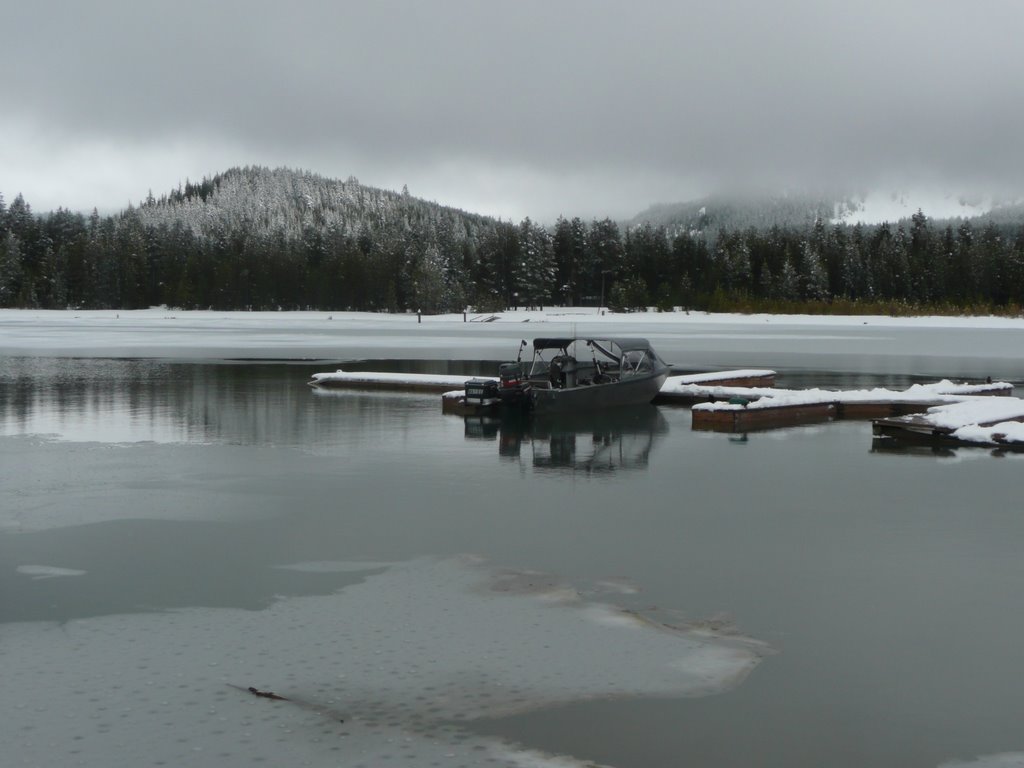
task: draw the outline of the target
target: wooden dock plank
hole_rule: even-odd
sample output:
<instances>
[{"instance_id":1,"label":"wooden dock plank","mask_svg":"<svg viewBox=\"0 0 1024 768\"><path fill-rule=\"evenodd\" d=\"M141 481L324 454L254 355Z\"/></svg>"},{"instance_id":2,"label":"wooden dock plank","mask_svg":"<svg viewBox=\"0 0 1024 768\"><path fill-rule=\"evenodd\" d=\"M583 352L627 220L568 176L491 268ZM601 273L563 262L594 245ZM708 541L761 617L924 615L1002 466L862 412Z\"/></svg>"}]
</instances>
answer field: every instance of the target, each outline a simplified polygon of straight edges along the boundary
<instances>
[{"instance_id":1,"label":"wooden dock plank","mask_svg":"<svg viewBox=\"0 0 1024 768\"><path fill-rule=\"evenodd\" d=\"M743 407L717 410L692 410L692 429L700 431L733 432L745 432L774 429L805 424L827 422L835 417L836 408L834 403L811 403L751 409Z\"/></svg>"}]
</instances>

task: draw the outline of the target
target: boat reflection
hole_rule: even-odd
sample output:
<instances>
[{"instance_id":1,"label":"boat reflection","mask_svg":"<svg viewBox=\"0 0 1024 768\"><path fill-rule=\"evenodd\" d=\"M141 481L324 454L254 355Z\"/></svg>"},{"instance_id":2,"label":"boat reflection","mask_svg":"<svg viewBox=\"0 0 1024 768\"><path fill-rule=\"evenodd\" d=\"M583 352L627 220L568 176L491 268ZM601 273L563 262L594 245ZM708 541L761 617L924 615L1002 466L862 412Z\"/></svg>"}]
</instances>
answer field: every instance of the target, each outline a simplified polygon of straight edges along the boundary
<instances>
[{"instance_id":1,"label":"boat reflection","mask_svg":"<svg viewBox=\"0 0 1024 768\"><path fill-rule=\"evenodd\" d=\"M646 469L651 451L661 436L668 433L668 423L656 406L644 406L612 409L606 412L543 416L510 412L465 417L465 435L466 439L497 440L499 457L529 464L537 470L567 471L593 473Z\"/></svg>"}]
</instances>

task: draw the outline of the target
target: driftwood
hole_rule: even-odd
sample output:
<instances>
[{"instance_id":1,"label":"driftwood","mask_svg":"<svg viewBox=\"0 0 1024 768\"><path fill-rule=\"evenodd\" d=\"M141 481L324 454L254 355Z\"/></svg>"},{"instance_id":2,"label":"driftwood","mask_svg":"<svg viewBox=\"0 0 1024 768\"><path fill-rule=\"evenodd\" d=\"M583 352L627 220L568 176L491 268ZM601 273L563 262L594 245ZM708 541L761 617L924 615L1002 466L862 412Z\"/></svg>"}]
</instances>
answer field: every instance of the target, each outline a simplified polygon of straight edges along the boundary
<instances>
[{"instance_id":1,"label":"driftwood","mask_svg":"<svg viewBox=\"0 0 1024 768\"><path fill-rule=\"evenodd\" d=\"M256 696L277 700L289 701L286 697L281 696L271 691L261 691L254 687L249 686L247 691Z\"/></svg>"},{"instance_id":2,"label":"driftwood","mask_svg":"<svg viewBox=\"0 0 1024 768\"><path fill-rule=\"evenodd\" d=\"M295 699L282 696L272 691L264 691L252 686L246 688L228 683L229 686L238 690L249 693L254 696L277 701L285 701L304 709L313 711L330 719L339 722L346 722L340 713L330 708L321 706L312 702Z\"/></svg>"}]
</instances>

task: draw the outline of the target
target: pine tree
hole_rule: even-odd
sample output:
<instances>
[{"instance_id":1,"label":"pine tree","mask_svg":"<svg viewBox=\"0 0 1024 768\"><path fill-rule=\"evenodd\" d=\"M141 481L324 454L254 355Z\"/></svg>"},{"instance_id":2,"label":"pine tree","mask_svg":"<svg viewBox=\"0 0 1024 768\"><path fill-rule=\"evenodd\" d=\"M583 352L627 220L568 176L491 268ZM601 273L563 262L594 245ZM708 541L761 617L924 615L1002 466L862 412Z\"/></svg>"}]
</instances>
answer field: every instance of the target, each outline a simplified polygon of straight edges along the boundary
<instances>
[{"instance_id":1,"label":"pine tree","mask_svg":"<svg viewBox=\"0 0 1024 768\"><path fill-rule=\"evenodd\" d=\"M907 257L908 263L908 278L910 297L917 302L928 302L933 296L937 279L935 273L936 265L932 250L931 237L926 217L919 208L911 218L910 238Z\"/></svg>"},{"instance_id":2,"label":"pine tree","mask_svg":"<svg viewBox=\"0 0 1024 768\"><path fill-rule=\"evenodd\" d=\"M477 307L482 310L497 310L513 306L514 297L513 278L513 269L520 256L519 229L512 223L499 221L491 231L487 232L481 240L479 251L476 300Z\"/></svg>"},{"instance_id":3,"label":"pine tree","mask_svg":"<svg viewBox=\"0 0 1024 768\"><path fill-rule=\"evenodd\" d=\"M958 228L956 242L950 261L950 268L947 279L947 294L958 304L962 305L976 297L975 286L975 272L973 268L974 250L974 235L972 225L967 221L963 221Z\"/></svg>"},{"instance_id":4,"label":"pine tree","mask_svg":"<svg viewBox=\"0 0 1024 768\"><path fill-rule=\"evenodd\" d=\"M587 241L587 255L581 277L581 296L591 296L594 304L598 303L602 288L610 288L615 276L624 270L624 246L618 225L610 219L593 220L589 229Z\"/></svg>"},{"instance_id":5,"label":"pine tree","mask_svg":"<svg viewBox=\"0 0 1024 768\"><path fill-rule=\"evenodd\" d=\"M519 297L515 304L541 308L544 304L550 303L556 272L550 237L544 228L534 223L527 217L519 225L519 258L513 268L513 285L514 297Z\"/></svg>"},{"instance_id":6,"label":"pine tree","mask_svg":"<svg viewBox=\"0 0 1024 768\"><path fill-rule=\"evenodd\" d=\"M803 241L796 268L798 292L802 299L814 301L822 301L828 297L827 275L822 257L817 247L813 241Z\"/></svg>"},{"instance_id":7,"label":"pine tree","mask_svg":"<svg viewBox=\"0 0 1024 768\"><path fill-rule=\"evenodd\" d=\"M557 292L564 304L575 305L579 303L579 272L584 257L585 235L582 231L582 224L577 217L571 221L560 216L557 220L552 238L552 248L557 270L556 276ZM580 229L580 236L577 240L577 225Z\"/></svg>"},{"instance_id":8,"label":"pine tree","mask_svg":"<svg viewBox=\"0 0 1024 768\"><path fill-rule=\"evenodd\" d=\"M18 306L18 298L20 294L23 276L21 261L20 240L9 230L0 240L0 307L11 307Z\"/></svg>"}]
</instances>

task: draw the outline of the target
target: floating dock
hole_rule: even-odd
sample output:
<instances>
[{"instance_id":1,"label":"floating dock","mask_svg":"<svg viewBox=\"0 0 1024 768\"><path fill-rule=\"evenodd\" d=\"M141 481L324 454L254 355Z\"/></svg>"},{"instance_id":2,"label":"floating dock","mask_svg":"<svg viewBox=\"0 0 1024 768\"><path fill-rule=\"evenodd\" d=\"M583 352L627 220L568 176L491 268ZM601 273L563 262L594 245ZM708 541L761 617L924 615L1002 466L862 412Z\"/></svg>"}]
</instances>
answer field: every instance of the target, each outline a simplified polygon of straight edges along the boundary
<instances>
[{"instance_id":1,"label":"floating dock","mask_svg":"<svg viewBox=\"0 0 1024 768\"><path fill-rule=\"evenodd\" d=\"M842 419L872 419L875 437L935 445L982 445L1024 451L1024 400L1012 397L1013 385L1007 382L957 383L948 380L896 390L882 389L842 391L816 389L796 390L775 388L775 371L763 369L745 369L669 376L653 403L691 407L693 430L741 433ZM472 376L381 372L338 372L315 374L309 384L314 387L442 393L442 411L467 416L486 412L489 407L465 403L464 385Z\"/></svg>"},{"instance_id":2,"label":"floating dock","mask_svg":"<svg viewBox=\"0 0 1024 768\"><path fill-rule=\"evenodd\" d=\"M339 370L334 372L314 374L308 385L316 387L404 391L442 393L461 388L473 376L459 375L378 372L350 372Z\"/></svg>"},{"instance_id":3,"label":"floating dock","mask_svg":"<svg viewBox=\"0 0 1024 768\"><path fill-rule=\"evenodd\" d=\"M758 390L774 390L776 374L774 370L758 369L739 369L725 371L669 376L654 400L654 404L667 404L689 406L702 402L710 402L721 399L717 394L725 388L740 388Z\"/></svg>"},{"instance_id":4,"label":"floating dock","mask_svg":"<svg viewBox=\"0 0 1024 768\"><path fill-rule=\"evenodd\" d=\"M443 393L442 408L444 412L468 415L479 412L479 407L466 405L462 396L466 381L476 377L460 375L377 372L352 372L339 370L334 372L314 374L308 384L314 387ZM776 371L763 369L740 369L723 371L669 376L655 400L655 404L672 404L686 406L715 399L715 391L722 387L753 387L767 390L774 386Z\"/></svg>"},{"instance_id":5,"label":"floating dock","mask_svg":"<svg viewBox=\"0 0 1024 768\"><path fill-rule=\"evenodd\" d=\"M715 399L692 406L692 425L694 429L727 432L745 432L840 419L886 419L908 414L919 414L933 407L957 403L967 400L1012 395L1012 384L1001 382L977 384L952 382L945 380L931 384L918 385L899 391L884 389L841 391L814 389L808 390L715 388L707 393Z\"/></svg>"},{"instance_id":6,"label":"floating dock","mask_svg":"<svg viewBox=\"0 0 1024 768\"><path fill-rule=\"evenodd\" d=\"M1013 450L1024 450L1024 399L1009 397L987 402L975 399L933 407L922 413L894 418L878 419L873 422L873 434L878 438L886 438L895 443L920 444L935 446L956 446L971 445Z\"/></svg>"}]
</instances>

